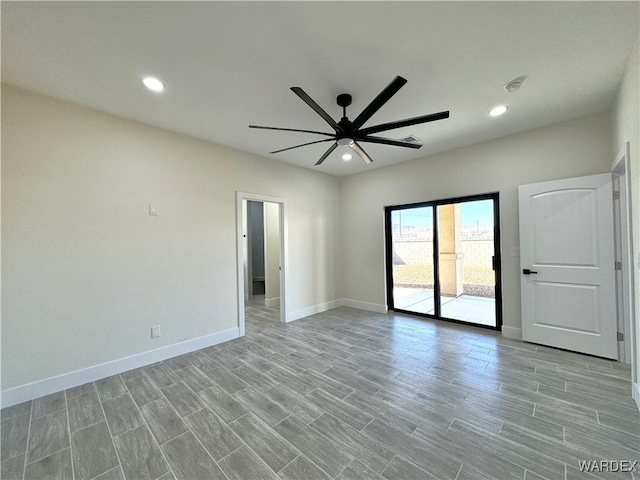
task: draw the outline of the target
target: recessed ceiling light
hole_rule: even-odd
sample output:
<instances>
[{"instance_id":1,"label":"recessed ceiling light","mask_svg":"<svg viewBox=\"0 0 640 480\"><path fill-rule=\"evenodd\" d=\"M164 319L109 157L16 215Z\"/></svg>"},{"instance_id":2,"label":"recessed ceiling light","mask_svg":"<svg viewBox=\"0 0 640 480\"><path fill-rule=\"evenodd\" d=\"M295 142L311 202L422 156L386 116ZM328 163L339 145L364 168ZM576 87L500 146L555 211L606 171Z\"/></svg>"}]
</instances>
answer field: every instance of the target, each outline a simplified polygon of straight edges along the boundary
<instances>
[{"instance_id":1,"label":"recessed ceiling light","mask_svg":"<svg viewBox=\"0 0 640 480\"><path fill-rule=\"evenodd\" d=\"M500 105L493 108L489 111L489 115L494 117L499 116L507 112L509 108L508 106L504 105Z\"/></svg>"},{"instance_id":2,"label":"recessed ceiling light","mask_svg":"<svg viewBox=\"0 0 640 480\"><path fill-rule=\"evenodd\" d=\"M145 86L149 89L155 92L160 92L164 90L165 86L163 82L156 78L152 77L145 77L142 81Z\"/></svg>"},{"instance_id":3,"label":"recessed ceiling light","mask_svg":"<svg viewBox=\"0 0 640 480\"><path fill-rule=\"evenodd\" d=\"M351 154L347 153L345 153L342 157L343 160L345 161L349 161L353 158Z\"/></svg>"}]
</instances>

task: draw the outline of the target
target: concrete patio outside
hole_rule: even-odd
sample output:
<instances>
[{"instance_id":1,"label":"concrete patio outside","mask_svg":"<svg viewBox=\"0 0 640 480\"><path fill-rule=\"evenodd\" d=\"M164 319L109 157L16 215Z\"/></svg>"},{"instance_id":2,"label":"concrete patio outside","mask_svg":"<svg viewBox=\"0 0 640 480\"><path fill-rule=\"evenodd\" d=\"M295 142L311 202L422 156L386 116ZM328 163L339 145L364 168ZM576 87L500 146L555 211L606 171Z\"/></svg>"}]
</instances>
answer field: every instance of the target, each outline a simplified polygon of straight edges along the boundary
<instances>
[{"instance_id":1,"label":"concrete patio outside","mask_svg":"<svg viewBox=\"0 0 640 480\"><path fill-rule=\"evenodd\" d=\"M482 325L496 326L495 303L495 298L474 296L462 294L456 297L450 296L441 296L441 317ZM395 308L423 314L435 314L434 307L434 290L429 288L396 287L393 290L394 306Z\"/></svg>"}]
</instances>

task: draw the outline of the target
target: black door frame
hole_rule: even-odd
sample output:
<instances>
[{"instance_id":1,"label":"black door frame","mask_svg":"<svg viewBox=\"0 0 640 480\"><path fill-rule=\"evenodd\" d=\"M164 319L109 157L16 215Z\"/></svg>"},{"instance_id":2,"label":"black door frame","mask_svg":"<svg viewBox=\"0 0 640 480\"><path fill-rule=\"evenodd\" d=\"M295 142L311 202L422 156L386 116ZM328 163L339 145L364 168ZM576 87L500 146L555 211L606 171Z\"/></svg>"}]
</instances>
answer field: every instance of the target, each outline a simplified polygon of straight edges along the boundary
<instances>
[{"instance_id":1,"label":"black door frame","mask_svg":"<svg viewBox=\"0 0 640 480\"><path fill-rule=\"evenodd\" d=\"M499 192L483 194L407 204L388 206L384 207L385 241L386 288L387 296L387 305L389 310L456 323L495 330L501 330L503 321L502 316L502 296L501 273L499 201ZM496 326L481 325L441 316L439 272L438 206L476 201L493 199L494 239L494 256L493 263L495 274L495 310ZM423 207L433 207L433 248L434 280L434 315L395 308L393 294L393 246L391 217L392 211Z\"/></svg>"}]
</instances>

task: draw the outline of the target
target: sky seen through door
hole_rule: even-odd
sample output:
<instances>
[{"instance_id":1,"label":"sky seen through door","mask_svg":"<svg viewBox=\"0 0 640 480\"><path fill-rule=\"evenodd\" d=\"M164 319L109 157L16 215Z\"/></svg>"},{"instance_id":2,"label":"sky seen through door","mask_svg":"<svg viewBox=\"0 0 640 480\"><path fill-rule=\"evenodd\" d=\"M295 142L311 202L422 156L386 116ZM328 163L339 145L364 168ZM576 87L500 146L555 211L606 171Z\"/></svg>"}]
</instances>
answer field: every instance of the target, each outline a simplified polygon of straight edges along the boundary
<instances>
[{"instance_id":1,"label":"sky seen through door","mask_svg":"<svg viewBox=\"0 0 640 480\"><path fill-rule=\"evenodd\" d=\"M491 200L482 200L480 201L464 202L460 203L461 221L461 226L474 226L478 223L481 225L493 225L493 206ZM424 207L422 208L415 208L402 210L402 221L403 227L408 227L425 226L430 225L432 217L430 211L432 207Z\"/></svg>"},{"instance_id":2,"label":"sky seen through door","mask_svg":"<svg viewBox=\"0 0 640 480\"><path fill-rule=\"evenodd\" d=\"M460 207L460 226L462 231L463 237L473 237L492 238L494 222L493 213L493 205L492 200L479 200L459 203ZM432 236L432 207L419 207L417 208L409 208L392 212L392 227L395 234L407 235L418 230L423 233L418 237Z\"/></svg>"}]
</instances>

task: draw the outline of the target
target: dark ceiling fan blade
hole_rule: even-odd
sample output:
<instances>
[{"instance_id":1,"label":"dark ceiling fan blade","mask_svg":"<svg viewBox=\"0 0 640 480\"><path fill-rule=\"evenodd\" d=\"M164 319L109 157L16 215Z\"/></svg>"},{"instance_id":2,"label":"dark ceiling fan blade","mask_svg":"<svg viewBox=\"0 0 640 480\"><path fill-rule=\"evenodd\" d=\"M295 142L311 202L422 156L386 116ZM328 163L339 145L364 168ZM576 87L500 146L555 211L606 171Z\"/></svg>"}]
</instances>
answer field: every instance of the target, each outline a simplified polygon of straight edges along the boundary
<instances>
[{"instance_id":1,"label":"dark ceiling fan blade","mask_svg":"<svg viewBox=\"0 0 640 480\"><path fill-rule=\"evenodd\" d=\"M410 148L417 149L421 148L422 144L420 143L414 143L406 142L394 139L387 138L381 137L363 136L363 137L358 136L355 140L362 142L366 142L397 146Z\"/></svg>"},{"instance_id":2,"label":"dark ceiling fan blade","mask_svg":"<svg viewBox=\"0 0 640 480\"><path fill-rule=\"evenodd\" d=\"M326 112L299 87L291 87L291 90L297 95L318 114L337 132L343 133L342 129Z\"/></svg>"},{"instance_id":3,"label":"dark ceiling fan blade","mask_svg":"<svg viewBox=\"0 0 640 480\"><path fill-rule=\"evenodd\" d=\"M317 166L321 165L328 156L337 148L338 144L334 142L334 144L330 146L327 150L322 156L315 164L315 166Z\"/></svg>"},{"instance_id":4,"label":"dark ceiling fan blade","mask_svg":"<svg viewBox=\"0 0 640 480\"><path fill-rule=\"evenodd\" d=\"M373 162L373 161L370 157L362 148L357 142L355 142L349 146L366 164L369 164Z\"/></svg>"},{"instance_id":5,"label":"dark ceiling fan blade","mask_svg":"<svg viewBox=\"0 0 640 480\"><path fill-rule=\"evenodd\" d=\"M449 118L449 111L438 112L438 113L415 117L399 121L391 122L358 130L358 136L366 135L399 128L412 125L430 122Z\"/></svg>"},{"instance_id":6,"label":"dark ceiling fan blade","mask_svg":"<svg viewBox=\"0 0 640 480\"><path fill-rule=\"evenodd\" d=\"M332 134L323 132L307 130L295 129L276 127L263 126L255 125L249 125L249 128L258 129L286 131L317 134L322 135L333 137L336 135Z\"/></svg>"},{"instance_id":7,"label":"dark ceiling fan blade","mask_svg":"<svg viewBox=\"0 0 640 480\"><path fill-rule=\"evenodd\" d=\"M267 153L271 154L275 154L278 153L297 148L301 147L318 143L330 141L334 141L333 137L332 139L326 139L315 141L310 142L278 150L270 152Z\"/></svg>"},{"instance_id":8,"label":"dark ceiling fan blade","mask_svg":"<svg viewBox=\"0 0 640 480\"><path fill-rule=\"evenodd\" d=\"M381 91L378 95L356 118L353 122L354 131L358 129L378 111L381 107L407 83L407 80L397 75L386 88Z\"/></svg>"}]
</instances>

